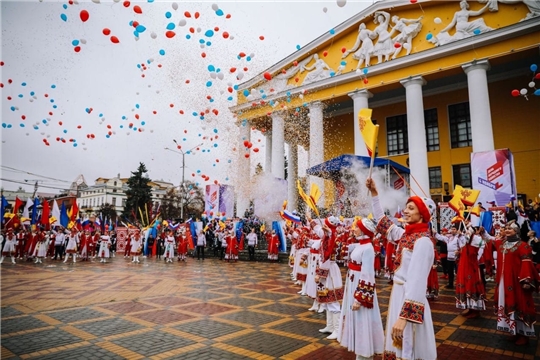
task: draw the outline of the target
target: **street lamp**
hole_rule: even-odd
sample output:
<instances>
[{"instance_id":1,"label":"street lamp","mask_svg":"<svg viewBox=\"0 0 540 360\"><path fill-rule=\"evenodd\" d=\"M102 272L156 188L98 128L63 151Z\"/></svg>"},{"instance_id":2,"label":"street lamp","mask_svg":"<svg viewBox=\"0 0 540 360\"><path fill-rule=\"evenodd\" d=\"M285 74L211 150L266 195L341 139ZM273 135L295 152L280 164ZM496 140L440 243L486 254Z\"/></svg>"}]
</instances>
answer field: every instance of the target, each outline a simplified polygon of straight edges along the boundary
<instances>
[{"instance_id":1,"label":"street lamp","mask_svg":"<svg viewBox=\"0 0 540 360\"><path fill-rule=\"evenodd\" d=\"M165 150L167 150L178 153L182 155L182 181L180 186L182 191L184 190L185 172L185 155L198 147L203 145L203 143L197 145L190 149L185 152L182 150L176 140L173 139L174 143L178 146L178 151L176 151L165 146ZM181 192L181 218L183 222L183 218L184 208L184 194L185 193Z\"/></svg>"}]
</instances>

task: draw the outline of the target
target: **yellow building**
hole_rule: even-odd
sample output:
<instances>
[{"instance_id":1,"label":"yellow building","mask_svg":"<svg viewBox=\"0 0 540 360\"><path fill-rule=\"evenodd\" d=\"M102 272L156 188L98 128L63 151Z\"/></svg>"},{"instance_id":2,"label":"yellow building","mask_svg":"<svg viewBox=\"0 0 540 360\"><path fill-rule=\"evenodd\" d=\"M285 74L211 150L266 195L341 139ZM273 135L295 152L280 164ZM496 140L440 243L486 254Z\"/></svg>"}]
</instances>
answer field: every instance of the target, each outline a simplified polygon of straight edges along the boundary
<instances>
[{"instance_id":1,"label":"yellow building","mask_svg":"<svg viewBox=\"0 0 540 360\"><path fill-rule=\"evenodd\" d=\"M535 80L534 64L540 65L540 2L531 0L491 0L483 2L425 1L379 1L240 86L238 93L238 104L230 109L245 126L240 126L242 139L249 139L251 127L264 130L267 135L267 165L276 177L283 178L283 158L285 142L289 144L289 185L296 180L297 155L296 146L302 146L309 151L309 165L313 166L342 154L368 155L358 128L356 113L365 106L373 109L373 119L380 126L377 157L386 157L411 169L411 190L419 193L428 191L435 200L441 201L458 184L471 188L471 153L507 148L513 153L517 192L529 199L537 197L540 192L540 95L540 76ZM238 199L239 211L246 207L246 199ZM525 96L513 94L513 90L528 92ZM290 191L289 198L292 207L296 206Z\"/></svg>"}]
</instances>

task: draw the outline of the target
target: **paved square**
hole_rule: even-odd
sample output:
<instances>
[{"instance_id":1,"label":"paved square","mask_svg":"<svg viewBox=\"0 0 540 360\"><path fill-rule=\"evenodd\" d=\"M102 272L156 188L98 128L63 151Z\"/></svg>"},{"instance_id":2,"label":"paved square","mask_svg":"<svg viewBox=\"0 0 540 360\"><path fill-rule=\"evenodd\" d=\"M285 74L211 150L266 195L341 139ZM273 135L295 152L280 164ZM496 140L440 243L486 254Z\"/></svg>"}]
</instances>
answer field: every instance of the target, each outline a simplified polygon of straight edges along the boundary
<instances>
[{"instance_id":1,"label":"paved square","mask_svg":"<svg viewBox=\"0 0 540 360\"><path fill-rule=\"evenodd\" d=\"M284 263L247 262L229 263L210 258L198 262L190 258L186 263L167 264L155 259L142 259L142 263L135 265L118 256L106 264L83 262L67 265L46 260L44 264L22 263L0 265L1 323L1 359L138 359L155 358L192 360L257 359L354 360L355 356L337 343L326 339L318 330L325 326L326 315L307 311L314 301L296 293L301 289L290 281L290 268ZM438 300L430 302L436 335L439 359L540 359L540 345L536 338L531 338L528 345L519 347L508 341L506 335L495 331L496 317L491 313L494 283L488 283L488 308L479 319L465 319L455 307L454 292L442 288ZM377 278L378 296L384 326L391 288L386 279ZM540 306L540 295L535 295L535 302ZM139 283L132 283L136 274ZM540 325L535 329L540 335Z\"/></svg>"}]
</instances>

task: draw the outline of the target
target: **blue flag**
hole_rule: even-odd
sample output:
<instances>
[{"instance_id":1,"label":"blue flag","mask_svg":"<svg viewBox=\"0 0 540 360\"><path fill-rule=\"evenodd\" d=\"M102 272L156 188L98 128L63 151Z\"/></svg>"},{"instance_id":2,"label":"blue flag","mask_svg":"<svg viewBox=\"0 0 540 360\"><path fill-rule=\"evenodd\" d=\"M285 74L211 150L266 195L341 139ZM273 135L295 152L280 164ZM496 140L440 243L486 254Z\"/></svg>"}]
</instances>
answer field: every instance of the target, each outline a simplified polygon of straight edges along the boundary
<instances>
[{"instance_id":1,"label":"blue flag","mask_svg":"<svg viewBox=\"0 0 540 360\"><path fill-rule=\"evenodd\" d=\"M40 204L39 199L36 197L34 200L34 204L32 209L31 224L36 224L38 221L38 213L37 208Z\"/></svg>"},{"instance_id":2,"label":"blue flag","mask_svg":"<svg viewBox=\"0 0 540 360\"><path fill-rule=\"evenodd\" d=\"M69 216L68 216L66 207L64 202L63 201L61 206L60 213L60 224L65 228L67 228L68 225L70 220L69 221Z\"/></svg>"},{"instance_id":3,"label":"blue flag","mask_svg":"<svg viewBox=\"0 0 540 360\"><path fill-rule=\"evenodd\" d=\"M2 194L1 199L1 207L0 205L1 211L0 218L0 222L3 222L5 212L5 208L10 205L9 204L5 197Z\"/></svg>"}]
</instances>

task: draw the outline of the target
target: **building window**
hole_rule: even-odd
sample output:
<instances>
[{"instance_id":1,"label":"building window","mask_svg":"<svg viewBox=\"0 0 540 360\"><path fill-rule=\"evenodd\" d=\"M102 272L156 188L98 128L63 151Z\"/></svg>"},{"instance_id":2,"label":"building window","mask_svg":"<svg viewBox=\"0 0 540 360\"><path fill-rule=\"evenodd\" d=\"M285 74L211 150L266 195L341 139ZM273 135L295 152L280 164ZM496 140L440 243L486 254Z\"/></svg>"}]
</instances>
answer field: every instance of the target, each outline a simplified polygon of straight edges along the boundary
<instances>
[{"instance_id":1,"label":"building window","mask_svg":"<svg viewBox=\"0 0 540 360\"><path fill-rule=\"evenodd\" d=\"M458 104L451 105L448 107L449 113L449 117L451 140L451 148L459 148L472 146L472 136L470 118L469 102L465 102Z\"/></svg>"},{"instance_id":2,"label":"building window","mask_svg":"<svg viewBox=\"0 0 540 360\"><path fill-rule=\"evenodd\" d=\"M457 165L453 165L453 179L454 185L461 185L462 187L471 188L472 186L471 177L471 173L470 164L459 164Z\"/></svg>"},{"instance_id":3,"label":"building window","mask_svg":"<svg viewBox=\"0 0 540 360\"><path fill-rule=\"evenodd\" d=\"M429 170L429 175L430 189L438 189L442 188L442 178L441 167L430 167Z\"/></svg>"},{"instance_id":4,"label":"building window","mask_svg":"<svg viewBox=\"0 0 540 360\"><path fill-rule=\"evenodd\" d=\"M438 122L437 109L435 108L433 109L429 109L424 111L424 115L426 131L426 137L427 151L439 151L439 135Z\"/></svg>"},{"instance_id":5,"label":"building window","mask_svg":"<svg viewBox=\"0 0 540 360\"><path fill-rule=\"evenodd\" d=\"M114 181L114 185L116 188L117 184L117 181Z\"/></svg>"},{"instance_id":6,"label":"building window","mask_svg":"<svg viewBox=\"0 0 540 360\"><path fill-rule=\"evenodd\" d=\"M406 153L409 151L408 146L407 118L407 117L406 114L386 118L387 124L387 139L388 155L396 155Z\"/></svg>"},{"instance_id":7,"label":"building window","mask_svg":"<svg viewBox=\"0 0 540 360\"><path fill-rule=\"evenodd\" d=\"M116 206L116 197L112 197L112 205L115 206Z\"/></svg>"},{"instance_id":8,"label":"building window","mask_svg":"<svg viewBox=\"0 0 540 360\"><path fill-rule=\"evenodd\" d=\"M122 207L124 207L125 208L127 203L127 199L123 198L122 201Z\"/></svg>"}]
</instances>

